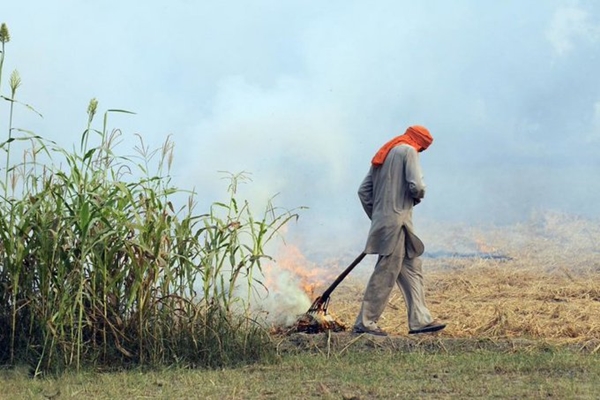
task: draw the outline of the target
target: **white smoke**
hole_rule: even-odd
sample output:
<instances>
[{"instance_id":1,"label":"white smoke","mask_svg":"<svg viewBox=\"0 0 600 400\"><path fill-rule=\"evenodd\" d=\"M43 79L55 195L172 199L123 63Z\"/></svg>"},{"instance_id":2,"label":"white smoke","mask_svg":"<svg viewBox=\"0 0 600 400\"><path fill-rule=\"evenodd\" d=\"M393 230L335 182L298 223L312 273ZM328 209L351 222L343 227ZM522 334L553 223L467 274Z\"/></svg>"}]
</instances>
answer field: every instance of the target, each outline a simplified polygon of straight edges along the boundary
<instances>
[{"instance_id":1,"label":"white smoke","mask_svg":"<svg viewBox=\"0 0 600 400\"><path fill-rule=\"evenodd\" d=\"M269 278L268 291L262 295L256 296L252 308L259 318L270 325L287 327L293 325L300 315L306 313L312 303L306 292L300 287L300 283L295 275L288 271L280 270L274 271Z\"/></svg>"}]
</instances>

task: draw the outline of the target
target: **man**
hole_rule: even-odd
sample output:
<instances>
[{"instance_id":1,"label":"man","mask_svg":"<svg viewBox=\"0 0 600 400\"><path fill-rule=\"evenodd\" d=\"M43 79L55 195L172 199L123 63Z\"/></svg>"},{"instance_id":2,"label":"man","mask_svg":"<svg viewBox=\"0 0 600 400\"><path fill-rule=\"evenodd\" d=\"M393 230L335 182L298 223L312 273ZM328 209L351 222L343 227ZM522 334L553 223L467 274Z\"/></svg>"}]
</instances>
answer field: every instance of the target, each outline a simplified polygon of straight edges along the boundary
<instances>
[{"instance_id":1,"label":"man","mask_svg":"<svg viewBox=\"0 0 600 400\"><path fill-rule=\"evenodd\" d=\"M386 306L393 286L396 282L403 294L408 312L409 334L414 334L439 331L446 326L434 320L425 304L422 273L422 263L419 257L424 251L424 246L421 240L414 234L412 222L412 208L424 198L425 190L418 154L428 148L434 139L424 126L410 126L404 134L391 140L380 149L373 158L371 168L360 186L358 193L362 205L371 222L365 253L379 255L378 261L366 287L361 309L354 326L353 333L367 333L382 336L388 335L376 324Z\"/></svg>"}]
</instances>

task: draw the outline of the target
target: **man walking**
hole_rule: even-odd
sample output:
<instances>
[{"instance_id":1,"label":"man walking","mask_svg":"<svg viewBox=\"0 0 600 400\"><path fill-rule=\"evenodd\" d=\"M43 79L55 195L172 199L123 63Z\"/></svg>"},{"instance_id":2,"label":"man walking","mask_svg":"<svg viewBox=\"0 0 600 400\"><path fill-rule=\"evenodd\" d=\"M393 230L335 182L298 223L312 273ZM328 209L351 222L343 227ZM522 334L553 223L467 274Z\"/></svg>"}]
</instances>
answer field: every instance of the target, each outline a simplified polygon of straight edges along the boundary
<instances>
[{"instance_id":1,"label":"man walking","mask_svg":"<svg viewBox=\"0 0 600 400\"><path fill-rule=\"evenodd\" d=\"M371 222L365 253L379 255L378 261L366 287L361 309L354 326L353 333L367 333L382 336L388 335L376 324L386 306L392 289L396 282L403 294L408 312L409 334L432 332L444 329L445 325L434 320L425 304L422 273L422 263L419 257L424 251L424 246L421 240L414 234L412 222L412 208L424 198L425 190L418 154L428 148L433 140L428 130L421 126L410 126L404 134L391 140L382 147L373 158L369 172L361 184L358 193L362 205Z\"/></svg>"}]
</instances>

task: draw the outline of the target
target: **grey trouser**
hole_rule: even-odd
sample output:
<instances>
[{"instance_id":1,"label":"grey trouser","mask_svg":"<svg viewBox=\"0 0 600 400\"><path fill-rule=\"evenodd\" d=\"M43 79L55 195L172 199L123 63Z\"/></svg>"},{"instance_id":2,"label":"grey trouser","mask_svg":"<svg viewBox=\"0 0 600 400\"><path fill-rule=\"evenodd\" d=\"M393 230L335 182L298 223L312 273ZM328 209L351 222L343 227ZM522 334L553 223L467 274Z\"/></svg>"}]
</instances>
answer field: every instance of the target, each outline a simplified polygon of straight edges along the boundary
<instances>
[{"instance_id":1,"label":"grey trouser","mask_svg":"<svg viewBox=\"0 0 600 400\"><path fill-rule=\"evenodd\" d=\"M433 319L425 303L422 272L422 262L418 257L411 259L405 258L405 243L406 231L402 228L397 247L389 256L379 256L377 263L366 287L361 309L354 326L371 329L377 326L377 322L387 305L394 283L402 290L407 309L409 329L417 329L431 323Z\"/></svg>"}]
</instances>

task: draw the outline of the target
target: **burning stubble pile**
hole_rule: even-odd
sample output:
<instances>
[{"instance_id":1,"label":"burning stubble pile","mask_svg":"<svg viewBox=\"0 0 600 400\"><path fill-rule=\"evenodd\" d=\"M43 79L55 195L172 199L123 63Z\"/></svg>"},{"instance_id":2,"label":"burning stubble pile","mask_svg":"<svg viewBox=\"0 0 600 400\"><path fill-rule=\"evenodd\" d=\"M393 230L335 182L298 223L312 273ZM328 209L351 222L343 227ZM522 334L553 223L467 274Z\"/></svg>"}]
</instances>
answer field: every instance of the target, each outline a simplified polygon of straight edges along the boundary
<instances>
[{"instance_id":1,"label":"burning stubble pile","mask_svg":"<svg viewBox=\"0 0 600 400\"><path fill-rule=\"evenodd\" d=\"M600 240L600 224L559 214L545 214L528 224L482 232L473 229L470 234L494 249L494 253L463 255L451 252L445 257L424 257L424 273L427 303L434 316L448 322L447 328L441 333L441 337L468 339L528 339L559 343L573 343L600 353ZM362 276L352 274L337 288L329 306L336 316L314 313L301 315L289 332L319 333L325 331L342 332L348 327L344 321L353 321L358 312L366 279L363 272ZM402 295L394 288L388 306L379 322L382 329L395 336L408 336L406 312ZM491 257L490 254L502 254L506 257ZM453 233L445 229L449 236Z\"/></svg>"},{"instance_id":2,"label":"burning stubble pile","mask_svg":"<svg viewBox=\"0 0 600 400\"><path fill-rule=\"evenodd\" d=\"M344 323L335 319L332 315L320 312L318 313L306 313L300 316L294 325L291 327L290 332L294 332L314 334L328 331L339 332L345 331L347 327Z\"/></svg>"}]
</instances>

